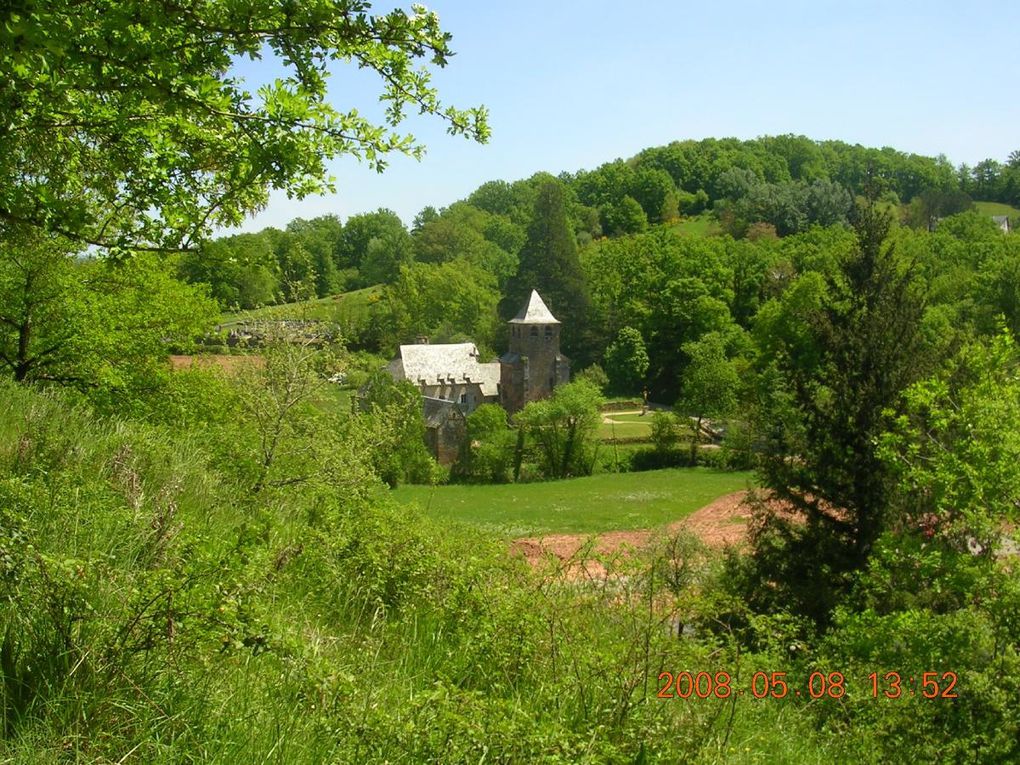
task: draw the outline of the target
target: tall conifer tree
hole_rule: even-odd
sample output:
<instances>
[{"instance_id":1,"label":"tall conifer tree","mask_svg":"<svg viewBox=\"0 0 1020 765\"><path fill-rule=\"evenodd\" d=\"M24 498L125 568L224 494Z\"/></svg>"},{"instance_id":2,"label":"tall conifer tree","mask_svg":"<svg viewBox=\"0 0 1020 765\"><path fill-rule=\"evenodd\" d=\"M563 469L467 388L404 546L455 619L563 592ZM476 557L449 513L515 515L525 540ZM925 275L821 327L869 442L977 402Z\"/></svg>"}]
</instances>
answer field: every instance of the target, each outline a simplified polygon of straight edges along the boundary
<instances>
[{"instance_id":1,"label":"tall conifer tree","mask_svg":"<svg viewBox=\"0 0 1020 765\"><path fill-rule=\"evenodd\" d=\"M537 289L552 312L562 323L562 336L564 352L569 356L581 353L581 337L585 327L589 308L589 299L577 251L575 237L568 224L563 189L558 181L549 181L541 186L536 197L533 216L525 244L520 253L517 273L508 283L500 308L501 316L507 320L513 317L525 302L532 289Z\"/></svg>"}]
</instances>

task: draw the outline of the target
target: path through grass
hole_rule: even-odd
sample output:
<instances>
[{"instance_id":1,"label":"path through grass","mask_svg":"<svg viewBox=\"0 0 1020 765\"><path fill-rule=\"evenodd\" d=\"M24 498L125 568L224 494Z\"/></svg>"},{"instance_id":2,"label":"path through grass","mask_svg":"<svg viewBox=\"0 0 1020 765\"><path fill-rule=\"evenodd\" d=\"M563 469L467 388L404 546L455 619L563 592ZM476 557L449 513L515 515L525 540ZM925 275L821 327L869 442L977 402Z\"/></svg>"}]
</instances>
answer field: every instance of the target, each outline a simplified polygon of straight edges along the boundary
<instances>
[{"instance_id":1,"label":"path through grass","mask_svg":"<svg viewBox=\"0 0 1020 765\"><path fill-rule=\"evenodd\" d=\"M630 473L602 474L584 478L526 484L492 485L402 486L393 491L391 496L403 503L415 503L433 518L467 523L510 537L528 536L551 533L587 533L655 527L681 519L722 495L751 487L751 472L725 472L707 468L682 468Z\"/></svg>"}]
</instances>

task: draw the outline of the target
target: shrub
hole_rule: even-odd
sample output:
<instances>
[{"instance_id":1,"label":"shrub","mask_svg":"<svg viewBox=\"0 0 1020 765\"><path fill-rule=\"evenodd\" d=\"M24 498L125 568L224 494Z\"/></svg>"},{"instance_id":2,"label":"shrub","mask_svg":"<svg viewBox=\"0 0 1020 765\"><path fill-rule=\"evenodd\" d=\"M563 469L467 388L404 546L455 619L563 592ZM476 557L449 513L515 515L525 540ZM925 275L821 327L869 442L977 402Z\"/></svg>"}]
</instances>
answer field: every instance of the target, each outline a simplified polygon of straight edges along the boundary
<instances>
[{"instance_id":1,"label":"shrub","mask_svg":"<svg viewBox=\"0 0 1020 765\"><path fill-rule=\"evenodd\" d=\"M493 483L504 483L510 481L514 458L516 433L508 428L506 411L497 404L483 404L467 417L467 433L461 448L459 457L451 472L453 479L470 482Z\"/></svg>"},{"instance_id":2,"label":"shrub","mask_svg":"<svg viewBox=\"0 0 1020 765\"><path fill-rule=\"evenodd\" d=\"M655 450L664 453L671 452L677 448L681 438L689 429L675 413L666 411L657 411L652 414L651 437Z\"/></svg>"},{"instance_id":3,"label":"shrub","mask_svg":"<svg viewBox=\"0 0 1020 765\"><path fill-rule=\"evenodd\" d=\"M574 376L575 381L583 380L588 382L595 386L601 393L605 393L609 385L609 379L602 367L597 364L592 364L579 372Z\"/></svg>"}]
</instances>

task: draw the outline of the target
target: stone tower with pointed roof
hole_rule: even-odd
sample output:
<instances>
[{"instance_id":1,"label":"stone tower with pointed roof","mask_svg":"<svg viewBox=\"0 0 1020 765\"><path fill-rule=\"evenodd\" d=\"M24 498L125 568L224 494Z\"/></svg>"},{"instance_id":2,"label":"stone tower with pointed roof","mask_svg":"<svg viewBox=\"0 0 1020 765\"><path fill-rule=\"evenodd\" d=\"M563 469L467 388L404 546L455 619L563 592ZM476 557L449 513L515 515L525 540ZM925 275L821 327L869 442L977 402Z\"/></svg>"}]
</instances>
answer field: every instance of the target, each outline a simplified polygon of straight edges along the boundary
<instances>
[{"instance_id":1,"label":"stone tower with pointed roof","mask_svg":"<svg viewBox=\"0 0 1020 765\"><path fill-rule=\"evenodd\" d=\"M570 375L570 361L560 353L560 333L561 325L544 303L537 291L532 290L529 299L514 318L509 321L510 332L509 351L500 358L500 396L502 405L511 413L518 411L527 403L549 397L556 386L568 382Z\"/></svg>"}]
</instances>

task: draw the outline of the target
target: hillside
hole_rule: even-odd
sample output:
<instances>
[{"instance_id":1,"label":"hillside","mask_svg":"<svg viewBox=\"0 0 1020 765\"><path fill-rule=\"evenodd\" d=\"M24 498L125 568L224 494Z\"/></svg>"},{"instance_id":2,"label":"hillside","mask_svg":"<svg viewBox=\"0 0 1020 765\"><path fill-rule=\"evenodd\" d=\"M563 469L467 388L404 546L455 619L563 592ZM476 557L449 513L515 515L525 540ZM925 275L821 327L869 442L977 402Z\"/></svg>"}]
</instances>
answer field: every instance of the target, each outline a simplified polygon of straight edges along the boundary
<instances>
[{"instance_id":1,"label":"hillside","mask_svg":"<svg viewBox=\"0 0 1020 765\"><path fill-rule=\"evenodd\" d=\"M566 3L389 3L285 0L178 2L6 2L0 20L0 765L791 765L1020 762L1020 229L1020 152L1008 82L972 73L1017 71L1020 4L840 3L640 4L602 9ZM817 136L768 133L803 116ZM966 65L931 65L940 49ZM833 136L871 136L868 147Z\"/></svg>"},{"instance_id":2,"label":"hillside","mask_svg":"<svg viewBox=\"0 0 1020 765\"><path fill-rule=\"evenodd\" d=\"M374 286L335 295L290 303L285 303L248 310L224 313L220 318L220 325L228 330L239 324L247 322L290 320L294 321L318 321L343 324L348 323L359 323L367 318L370 305L378 299L381 293L381 287Z\"/></svg>"},{"instance_id":3,"label":"hillside","mask_svg":"<svg viewBox=\"0 0 1020 765\"><path fill-rule=\"evenodd\" d=\"M976 201L975 206L976 210L984 215L995 216L1001 216L1020 217L1020 209L1011 205L999 202Z\"/></svg>"},{"instance_id":4,"label":"hillside","mask_svg":"<svg viewBox=\"0 0 1020 765\"><path fill-rule=\"evenodd\" d=\"M595 764L632 758L636 751L675 762L696 745L711 763L724 739L740 747L763 746L792 762L821 762L838 754L838 745L777 706L741 704L727 733L715 725L723 702L664 703L654 700L656 667L700 667L704 649L661 628L672 612L653 613L612 593L594 597L539 581L492 537L393 504L379 485L352 472L357 447L349 446L335 478L253 493L241 465L238 439L107 420L57 397L0 384L0 544L3 578L4 731L0 755L17 761L230 762L470 762L495 752L506 762L556 761L566 751L571 762ZM630 574L636 587L645 578L636 559Z\"/></svg>"}]
</instances>

